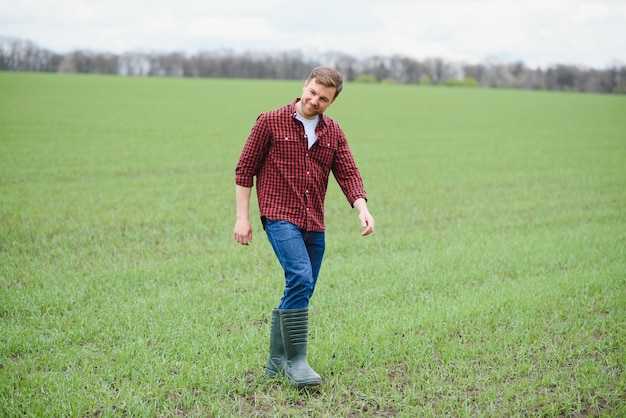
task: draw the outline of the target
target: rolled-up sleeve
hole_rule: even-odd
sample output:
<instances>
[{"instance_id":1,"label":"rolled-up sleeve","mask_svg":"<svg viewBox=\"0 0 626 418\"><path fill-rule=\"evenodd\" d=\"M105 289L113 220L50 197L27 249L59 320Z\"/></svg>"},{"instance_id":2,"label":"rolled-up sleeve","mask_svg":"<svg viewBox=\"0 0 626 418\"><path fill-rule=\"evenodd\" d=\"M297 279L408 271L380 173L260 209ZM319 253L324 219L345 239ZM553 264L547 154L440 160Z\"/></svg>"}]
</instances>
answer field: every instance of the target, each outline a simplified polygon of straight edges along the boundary
<instances>
[{"instance_id":1,"label":"rolled-up sleeve","mask_svg":"<svg viewBox=\"0 0 626 418\"><path fill-rule=\"evenodd\" d=\"M254 178L258 173L264 160L270 145L271 137L264 115L260 115L257 119L255 124L252 129L245 144L235 169L235 183L240 186L245 187L254 187Z\"/></svg>"},{"instance_id":2,"label":"rolled-up sleeve","mask_svg":"<svg viewBox=\"0 0 626 418\"><path fill-rule=\"evenodd\" d=\"M353 205L356 200L360 198L367 200L367 196L364 187L363 181L347 141L343 132L341 132L336 157L332 169L333 174L342 191L350 204Z\"/></svg>"}]
</instances>

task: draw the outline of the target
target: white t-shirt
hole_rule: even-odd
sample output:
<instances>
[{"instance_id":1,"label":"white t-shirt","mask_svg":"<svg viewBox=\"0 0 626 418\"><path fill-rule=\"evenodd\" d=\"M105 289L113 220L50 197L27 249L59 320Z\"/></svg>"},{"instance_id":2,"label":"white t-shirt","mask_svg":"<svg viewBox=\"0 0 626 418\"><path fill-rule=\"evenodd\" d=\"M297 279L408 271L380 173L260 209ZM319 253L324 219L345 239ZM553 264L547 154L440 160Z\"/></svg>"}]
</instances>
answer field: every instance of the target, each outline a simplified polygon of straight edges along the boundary
<instances>
[{"instance_id":1,"label":"white t-shirt","mask_svg":"<svg viewBox=\"0 0 626 418\"><path fill-rule=\"evenodd\" d=\"M305 118L296 112L296 118L303 123L308 142L308 148L310 149L312 145L316 142L317 138L315 131L317 125L319 120L319 114L315 119L311 120Z\"/></svg>"}]
</instances>

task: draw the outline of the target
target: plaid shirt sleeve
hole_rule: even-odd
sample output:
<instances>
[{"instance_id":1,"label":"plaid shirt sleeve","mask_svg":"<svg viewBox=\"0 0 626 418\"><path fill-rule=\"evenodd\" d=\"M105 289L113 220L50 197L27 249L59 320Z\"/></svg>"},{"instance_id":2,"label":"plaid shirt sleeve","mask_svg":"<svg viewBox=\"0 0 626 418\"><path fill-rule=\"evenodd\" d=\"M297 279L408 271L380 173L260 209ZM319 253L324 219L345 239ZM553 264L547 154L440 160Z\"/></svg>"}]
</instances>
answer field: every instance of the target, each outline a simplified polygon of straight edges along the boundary
<instances>
[{"instance_id":1,"label":"plaid shirt sleeve","mask_svg":"<svg viewBox=\"0 0 626 418\"><path fill-rule=\"evenodd\" d=\"M235 171L235 178L236 184L245 187L253 187L254 183L254 177L257 176L265 159L271 144L271 133L268 127L267 120L262 113L257 119L245 144Z\"/></svg>"},{"instance_id":2,"label":"plaid shirt sleeve","mask_svg":"<svg viewBox=\"0 0 626 418\"><path fill-rule=\"evenodd\" d=\"M339 141L332 167L333 174L340 187L350 204L353 205L356 200L360 198L367 200L367 196L364 189L362 178L356 164L345 135L341 129L335 124Z\"/></svg>"}]
</instances>

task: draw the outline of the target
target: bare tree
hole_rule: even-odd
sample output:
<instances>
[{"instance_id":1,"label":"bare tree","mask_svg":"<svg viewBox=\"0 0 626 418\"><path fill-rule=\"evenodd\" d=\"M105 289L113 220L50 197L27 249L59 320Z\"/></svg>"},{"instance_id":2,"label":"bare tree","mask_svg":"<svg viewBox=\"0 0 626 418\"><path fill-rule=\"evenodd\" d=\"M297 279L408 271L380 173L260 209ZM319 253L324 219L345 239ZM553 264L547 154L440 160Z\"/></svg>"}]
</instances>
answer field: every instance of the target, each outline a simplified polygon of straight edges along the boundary
<instances>
[{"instance_id":1,"label":"bare tree","mask_svg":"<svg viewBox=\"0 0 626 418\"><path fill-rule=\"evenodd\" d=\"M40 48L32 42L23 40L8 38L0 38L0 70L19 71L56 72L60 63L62 60L62 56L51 51Z\"/></svg>"},{"instance_id":2,"label":"bare tree","mask_svg":"<svg viewBox=\"0 0 626 418\"><path fill-rule=\"evenodd\" d=\"M475 80L480 86L498 88L538 89L612 93L626 93L626 65L615 62L608 69L600 70L569 65L556 65L545 70L528 68L523 62L504 63L492 60L476 64L463 64L447 61L441 58L431 58L421 61L403 56L372 56L360 60L340 52L331 52L305 57L301 51L290 51L274 53L256 52L235 53L229 50L206 51L191 55L178 52L157 54L129 53L119 55L85 51L76 51L63 55L40 48L32 42L8 38L0 38L0 71L38 71L113 74L132 76L252 78L269 79L303 79L312 66L323 64L334 66L344 73L347 81L368 78L379 82L388 81L407 84L424 83L466 85L468 83L449 83L462 78Z\"/></svg>"}]
</instances>

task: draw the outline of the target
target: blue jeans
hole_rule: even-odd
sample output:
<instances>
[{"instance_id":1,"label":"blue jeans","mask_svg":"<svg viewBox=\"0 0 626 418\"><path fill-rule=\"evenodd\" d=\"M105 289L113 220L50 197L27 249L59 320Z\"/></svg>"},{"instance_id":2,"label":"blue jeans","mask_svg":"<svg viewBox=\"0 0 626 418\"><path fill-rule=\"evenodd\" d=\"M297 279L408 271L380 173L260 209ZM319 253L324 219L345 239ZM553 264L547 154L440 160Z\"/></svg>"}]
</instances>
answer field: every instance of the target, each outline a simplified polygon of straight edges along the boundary
<instances>
[{"instance_id":1,"label":"blue jeans","mask_svg":"<svg viewBox=\"0 0 626 418\"><path fill-rule=\"evenodd\" d=\"M266 219L264 223L266 234L284 271L285 279L284 293L278 309L294 309L308 307L309 301L313 294L320 269L325 249L325 237L324 232L315 232L305 231L286 221L274 221Z\"/></svg>"}]
</instances>

